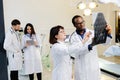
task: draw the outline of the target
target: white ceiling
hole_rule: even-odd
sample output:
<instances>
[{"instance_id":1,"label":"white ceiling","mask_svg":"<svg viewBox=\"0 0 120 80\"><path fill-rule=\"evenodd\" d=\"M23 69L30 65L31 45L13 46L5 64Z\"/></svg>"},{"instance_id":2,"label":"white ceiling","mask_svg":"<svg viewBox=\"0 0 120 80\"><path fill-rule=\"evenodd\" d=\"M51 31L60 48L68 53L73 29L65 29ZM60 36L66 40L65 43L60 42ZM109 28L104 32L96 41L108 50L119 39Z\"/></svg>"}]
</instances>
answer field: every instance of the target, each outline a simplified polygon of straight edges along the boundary
<instances>
[{"instance_id":1,"label":"white ceiling","mask_svg":"<svg viewBox=\"0 0 120 80\"><path fill-rule=\"evenodd\" d=\"M97 0L101 3L114 3L118 5L119 8L120 6L120 0Z\"/></svg>"}]
</instances>

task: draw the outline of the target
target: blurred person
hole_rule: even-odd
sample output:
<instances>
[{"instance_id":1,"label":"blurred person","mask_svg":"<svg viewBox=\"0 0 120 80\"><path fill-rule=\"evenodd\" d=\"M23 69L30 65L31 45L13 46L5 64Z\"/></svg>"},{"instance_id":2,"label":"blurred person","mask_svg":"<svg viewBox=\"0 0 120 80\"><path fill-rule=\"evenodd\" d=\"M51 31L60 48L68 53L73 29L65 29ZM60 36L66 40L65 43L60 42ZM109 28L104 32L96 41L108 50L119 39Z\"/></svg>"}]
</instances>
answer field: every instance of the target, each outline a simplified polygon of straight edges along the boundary
<instances>
[{"instance_id":1,"label":"blurred person","mask_svg":"<svg viewBox=\"0 0 120 80\"><path fill-rule=\"evenodd\" d=\"M34 29L34 27L31 23L27 23L24 30L24 34L22 38L22 44L24 55L24 67L23 65L24 70L23 68L25 75L29 75L30 80L34 80L34 73L36 73L37 77L38 80L42 80L42 68L41 55L39 50L42 45L41 46L41 41L36 33Z\"/></svg>"},{"instance_id":2,"label":"blurred person","mask_svg":"<svg viewBox=\"0 0 120 80\"><path fill-rule=\"evenodd\" d=\"M4 42L4 48L7 52L8 60L8 67L10 71L10 79L13 80L18 80L18 71L21 70L22 66L22 58L21 45L20 38L18 32L20 29L20 24L21 24L19 20L15 19L11 22L12 27L10 27L10 28L6 34Z\"/></svg>"},{"instance_id":3,"label":"blurred person","mask_svg":"<svg viewBox=\"0 0 120 80\"><path fill-rule=\"evenodd\" d=\"M83 42L78 43L80 42L72 44L69 45L65 44L66 34L64 30L64 27L60 25L59 25L52 27L50 31L49 41L51 45L52 44L51 48L51 52L53 63L52 79L53 80L72 80L72 65L70 55L70 53L79 54L80 54L80 51L82 50L80 50L82 46L86 47L88 46L84 46L84 44L89 38L89 33L85 35L87 36L81 41ZM90 51L86 48L85 47L84 51L88 52Z\"/></svg>"},{"instance_id":4,"label":"blurred person","mask_svg":"<svg viewBox=\"0 0 120 80\"><path fill-rule=\"evenodd\" d=\"M81 49L80 53L82 54L76 55L77 54L71 55L74 59L75 65L75 80L98 80L102 79L100 77L100 71L98 58L96 46L93 44L94 42L93 43L94 39L94 31L89 29L85 26L85 22L82 16L78 15L76 15L72 18L72 22L75 28L76 28L76 32L75 30L70 37L70 43L72 44L76 42L76 43L80 43L81 41L81 45L83 45L82 40L84 40L84 38L86 34L87 33L89 32L90 33L89 38L84 44L86 44L84 45L89 47L86 47L89 51L89 52L84 51L85 47L84 46L82 47L81 47L80 51ZM111 36L111 27L108 25L106 25L107 37L106 42L105 44L109 43L112 37Z\"/></svg>"}]
</instances>

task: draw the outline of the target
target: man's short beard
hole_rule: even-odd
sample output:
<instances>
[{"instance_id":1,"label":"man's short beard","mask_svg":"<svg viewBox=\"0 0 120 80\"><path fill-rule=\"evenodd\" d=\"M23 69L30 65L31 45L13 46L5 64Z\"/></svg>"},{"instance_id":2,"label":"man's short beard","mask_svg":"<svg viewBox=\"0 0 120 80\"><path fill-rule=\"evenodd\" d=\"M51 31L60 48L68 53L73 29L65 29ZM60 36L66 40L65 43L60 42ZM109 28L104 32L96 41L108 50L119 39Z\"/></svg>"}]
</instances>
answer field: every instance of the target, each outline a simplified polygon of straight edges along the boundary
<instances>
[{"instance_id":1,"label":"man's short beard","mask_svg":"<svg viewBox=\"0 0 120 80\"><path fill-rule=\"evenodd\" d=\"M15 29L15 31L20 31L17 29Z\"/></svg>"},{"instance_id":2,"label":"man's short beard","mask_svg":"<svg viewBox=\"0 0 120 80\"><path fill-rule=\"evenodd\" d=\"M85 28L81 29L77 29L77 31L81 32L85 30Z\"/></svg>"}]
</instances>

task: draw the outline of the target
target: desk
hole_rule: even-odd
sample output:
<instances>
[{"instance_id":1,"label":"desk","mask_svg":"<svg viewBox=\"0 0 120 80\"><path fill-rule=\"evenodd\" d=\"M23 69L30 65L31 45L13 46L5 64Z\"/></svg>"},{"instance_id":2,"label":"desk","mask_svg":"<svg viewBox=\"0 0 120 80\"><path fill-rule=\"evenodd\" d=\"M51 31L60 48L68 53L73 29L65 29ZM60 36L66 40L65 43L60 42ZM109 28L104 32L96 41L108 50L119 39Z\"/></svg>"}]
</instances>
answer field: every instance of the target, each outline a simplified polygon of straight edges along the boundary
<instances>
[{"instance_id":1,"label":"desk","mask_svg":"<svg viewBox=\"0 0 120 80\"><path fill-rule=\"evenodd\" d=\"M120 56L120 46L116 45L113 45L109 47L104 53L104 54L106 57L115 56Z\"/></svg>"}]
</instances>

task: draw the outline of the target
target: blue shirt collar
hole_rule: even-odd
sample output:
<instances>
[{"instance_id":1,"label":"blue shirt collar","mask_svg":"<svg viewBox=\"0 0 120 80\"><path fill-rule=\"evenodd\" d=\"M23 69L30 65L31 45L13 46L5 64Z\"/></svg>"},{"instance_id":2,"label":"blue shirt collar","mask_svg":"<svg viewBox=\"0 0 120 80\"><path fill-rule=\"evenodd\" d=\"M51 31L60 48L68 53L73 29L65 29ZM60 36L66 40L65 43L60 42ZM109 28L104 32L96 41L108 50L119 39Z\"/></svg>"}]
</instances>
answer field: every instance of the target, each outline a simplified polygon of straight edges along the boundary
<instances>
[{"instance_id":1,"label":"blue shirt collar","mask_svg":"<svg viewBox=\"0 0 120 80\"><path fill-rule=\"evenodd\" d=\"M86 29L81 30L77 30L76 28L76 33L82 37L82 40L86 31ZM80 34L81 31L83 31L83 34Z\"/></svg>"}]
</instances>

